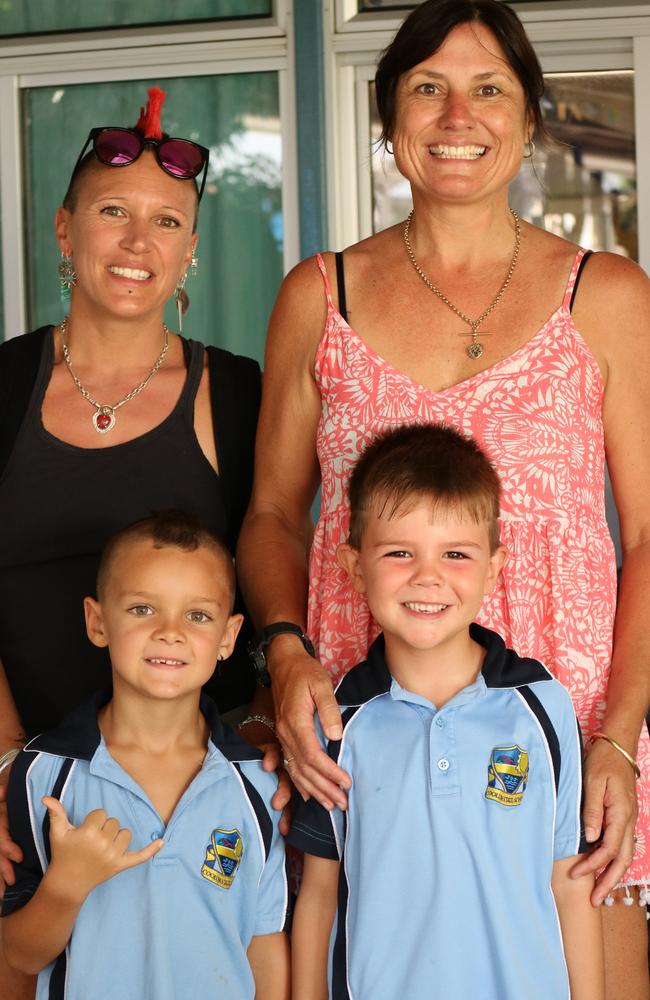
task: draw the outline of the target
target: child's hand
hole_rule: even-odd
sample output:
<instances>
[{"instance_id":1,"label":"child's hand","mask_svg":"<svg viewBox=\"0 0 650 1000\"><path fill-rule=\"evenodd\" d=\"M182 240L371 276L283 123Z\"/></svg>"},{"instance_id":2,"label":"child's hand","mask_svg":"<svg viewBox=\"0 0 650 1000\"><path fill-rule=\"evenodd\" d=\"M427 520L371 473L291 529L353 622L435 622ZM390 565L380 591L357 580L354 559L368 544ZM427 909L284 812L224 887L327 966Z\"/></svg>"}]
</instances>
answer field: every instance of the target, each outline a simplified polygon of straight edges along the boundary
<instances>
[{"instance_id":1,"label":"child's hand","mask_svg":"<svg viewBox=\"0 0 650 1000\"><path fill-rule=\"evenodd\" d=\"M50 838L52 861L47 873L50 886L53 890L82 902L93 888L117 874L147 861L163 847L163 839L158 839L139 851L127 851L132 835L128 829L121 828L117 819L109 817L103 808L90 812L78 827L74 827L69 821L61 801L46 795L42 801L48 810L50 821Z\"/></svg>"}]
</instances>

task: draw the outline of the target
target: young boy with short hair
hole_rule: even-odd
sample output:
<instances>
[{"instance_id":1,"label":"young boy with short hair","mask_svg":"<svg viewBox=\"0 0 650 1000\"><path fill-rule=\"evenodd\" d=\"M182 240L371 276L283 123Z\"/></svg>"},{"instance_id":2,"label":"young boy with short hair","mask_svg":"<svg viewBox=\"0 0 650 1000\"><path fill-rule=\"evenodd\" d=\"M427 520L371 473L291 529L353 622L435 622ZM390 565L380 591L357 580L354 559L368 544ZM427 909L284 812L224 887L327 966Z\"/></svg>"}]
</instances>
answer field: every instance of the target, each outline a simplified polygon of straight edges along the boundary
<instances>
[{"instance_id":1,"label":"young boy with short hair","mask_svg":"<svg viewBox=\"0 0 650 1000\"><path fill-rule=\"evenodd\" d=\"M38 972L38 1000L178 1000L187 997L233 1000L289 1000L288 948L284 930L288 897L282 841L270 802L276 787L275 777L262 771L261 755L221 722L215 704L200 692L217 663L231 653L242 619L232 613L235 585L233 561L223 544L188 515L165 511L123 530L108 543L98 573L98 598L85 600L86 625L92 643L110 648L114 689L75 711L60 727L31 741L13 764L9 790L9 816L12 835L22 848L25 860L16 866L16 884L6 888L3 904L3 940L10 963L27 972Z\"/></svg>"},{"instance_id":2,"label":"young boy with short hair","mask_svg":"<svg viewBox=\"0 0 650 1000\"><path fill-rule=\"evenodd\" d=\"M299 800L289 841L306 852L304 877L296 908L292 941L295 996L303 1000L434 1000L563 1000L603 1000L600 914L589 902L592 878L571 879L570 870L585 845L580 825L581 739L569 695L538 661L518 657L495 633L473 623L484 596L494 589L506 552L499 542L499 484L497 475L476 444L444 426L401 428L374 441L359 460L350 483L351 518L349 544L339 547L338 558L382 629L365 662L350 671L336 689L345 729L341 741L322 740L331 757L353 777L346 812Z\"/></svg>"}]
</instances>

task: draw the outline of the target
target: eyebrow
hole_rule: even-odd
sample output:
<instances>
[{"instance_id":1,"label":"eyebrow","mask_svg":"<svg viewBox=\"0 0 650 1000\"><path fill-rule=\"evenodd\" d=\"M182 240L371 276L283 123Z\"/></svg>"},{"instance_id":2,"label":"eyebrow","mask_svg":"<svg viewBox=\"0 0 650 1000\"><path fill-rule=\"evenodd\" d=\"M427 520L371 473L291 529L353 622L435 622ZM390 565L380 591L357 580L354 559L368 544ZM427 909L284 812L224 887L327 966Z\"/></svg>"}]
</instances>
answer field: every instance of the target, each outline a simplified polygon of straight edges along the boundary
<instances>
[{"instance_id":1,"label":"eyebrow","mask_svg":"<svg viewBox=\"0 0 650 1000\"><path fill-rule=\"evenodd\" d=\"M397 548L412 549L419 543L412 541L398 540L376 542L373 546L374 549L387 548ZM482 546L478 543L470 541L459 541L445 541L442 546L447 549L452 548L475 548L480 549Z\"/></svg>"},{"instance_id":2,"label":"eyebrow","mask_svg":"<svg viewBox=\"0 0 650 1000\"><path fill-rule=\"evenodd\" d=\"M501 77L507 80L511 81L515 78L505 71L496 69L475 74L472 79L477 81L481 81L496 77ZM417 69L408 74L408 79L414 76L423 76L431 79L442 80L446 79L446 75L429 70Z\"/></svg>"},{"instance_id":3,"label":"eyebrow","mask_svg":"<svg viewBox=\"0 0 650 1000\"><path fill-rule=\"evenodd\" d=\"M108 200L116 202L121 202L128 203L129 199L129 195L124 195L114 194L109 192L98 196L89 204L94 204L101 201ZM190 215L178 206L172 205L163 205L158 208L159 211L171 211L176 212L185 216L189 219Z\"/></svg>"},{"instance_id":4,"label":"eyebrow","mask_svg":"<svg viewBox=\"0 0 650 1000\"><path fill-rule=\"evenodd\" d=\"M133 598L148 601L157 599L160 595L151 592L131 591L126 591L121 594L121 599ZM198 603L211 604L216 606L220 606L220 602L216 599L205 596L195 595L186 599L186 603Z\"/></svg>"}]
</instances>

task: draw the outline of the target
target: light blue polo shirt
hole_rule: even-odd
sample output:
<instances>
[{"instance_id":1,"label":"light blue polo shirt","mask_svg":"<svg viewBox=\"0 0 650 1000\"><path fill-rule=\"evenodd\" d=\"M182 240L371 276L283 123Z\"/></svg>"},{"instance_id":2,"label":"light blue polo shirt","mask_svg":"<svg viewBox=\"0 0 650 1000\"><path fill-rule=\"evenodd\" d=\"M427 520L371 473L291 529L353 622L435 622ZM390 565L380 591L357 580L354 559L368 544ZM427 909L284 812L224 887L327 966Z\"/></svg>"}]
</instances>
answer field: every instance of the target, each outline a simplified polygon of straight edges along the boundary
<instances>
[{"instance_id":1,"label":"light blue polo shirt","mask_svg":"<svg viewBox=\"0 0 650 1000\"><path fill-rule=\"evenodd\" d=\"M71 822L77 826L92 809L103 808L134 834L130 848L136 850L163 835L164 846L154 858L97 886L83 903L65 952L38 975L37 1000L223 1000L253 1000L256 991L246 952L253 937L284 930L288 899L283 841L270 802L277 786L275 776L262 771L259 754L222 723L213 701L202 696L201 707L211 731L204 765L179 802L166 828L146 794L110 755L96 724L103 696L75 711L58 729L32 740L13 764L9 792L9 816L12 835L24 851L24 862L16 867L16 884L4 893L3 916L25 904L35 891L49 862L48 818L40 797L53 793L62 801Z\"/></svg>"},{"instance_id":2,"label":"light blue polo shirt","mask_svg":"<svg viewBox=\"0 0 650 1000\"><path fill-rule=\"evenodd\" d=\"M520 658L493 632L472 624L471 636L487 649L481 675L438 711L430 701L402 689L386 668L382 635L372 646L367 661L349 672L336 690L344 721L343 740L324 744L333 759L353 776L347 814L338 809L329 813L312 800L305 804L299 798L289 842L310 854L341 861L338 911L331 937L329 978L331 1000L569 1000L569 987L557 912L550 886L553 862L585 850L580 819L582 742L568 692L537 661Z\"/></svg>"}]
</instances>

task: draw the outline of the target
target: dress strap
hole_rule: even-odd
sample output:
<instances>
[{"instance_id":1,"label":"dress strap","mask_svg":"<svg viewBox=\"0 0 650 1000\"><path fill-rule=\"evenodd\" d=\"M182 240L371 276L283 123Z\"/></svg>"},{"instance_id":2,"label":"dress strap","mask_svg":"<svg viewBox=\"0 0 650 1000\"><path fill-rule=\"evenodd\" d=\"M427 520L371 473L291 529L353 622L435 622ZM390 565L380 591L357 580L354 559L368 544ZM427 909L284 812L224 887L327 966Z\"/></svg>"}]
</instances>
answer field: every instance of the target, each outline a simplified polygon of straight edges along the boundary
<instances>
[{"instance_id":1,"label":"dress strap","mask_svg":"<svg viewBox=\"0 0 650 1000\"><path fill-rule=\"evenodd\" d=\"M328 275L322 255L318 252L315 257L322 276L327 301L329 306L333 308L333 302L331 292L331 288Z\"/></svg>"},{"instance_id":2,"label":"dress strap","mask_svg":"<svg viewBox=\"0 0 650 1000\"><path fill-rule=\"evenodd\" d=\"M200 342L191 340L183 341L182 345L187 372L184 386L179 399L179 408L185 417L189 417L192 425L194 420L193 413L195 400L203 373L205 362L204 346Z\"/></svg>"},{"instance_id":3,"label":"dress strap","mask_svg":"<svg viewBox=\"0 0 650 1000\"><path fill-rule=\"evenodd\" d=\"M343 255L343 251L335 253L337 279L338 301L338 311L347 323L348 319L346 301L345 282Z\"/></svg>"},{"instance_id":4,"label":"dress strap","mask_svg":"<svg viewBox=\"0 0 650 1000\"><path fill-rule=\"evenodd\" d=\"M592 251L581 248L577 252L574 258L567 283L562 305L567 311L571 312L573 305L579 282L584 266L591 255Z\"/></svg>"}]
</instances>

